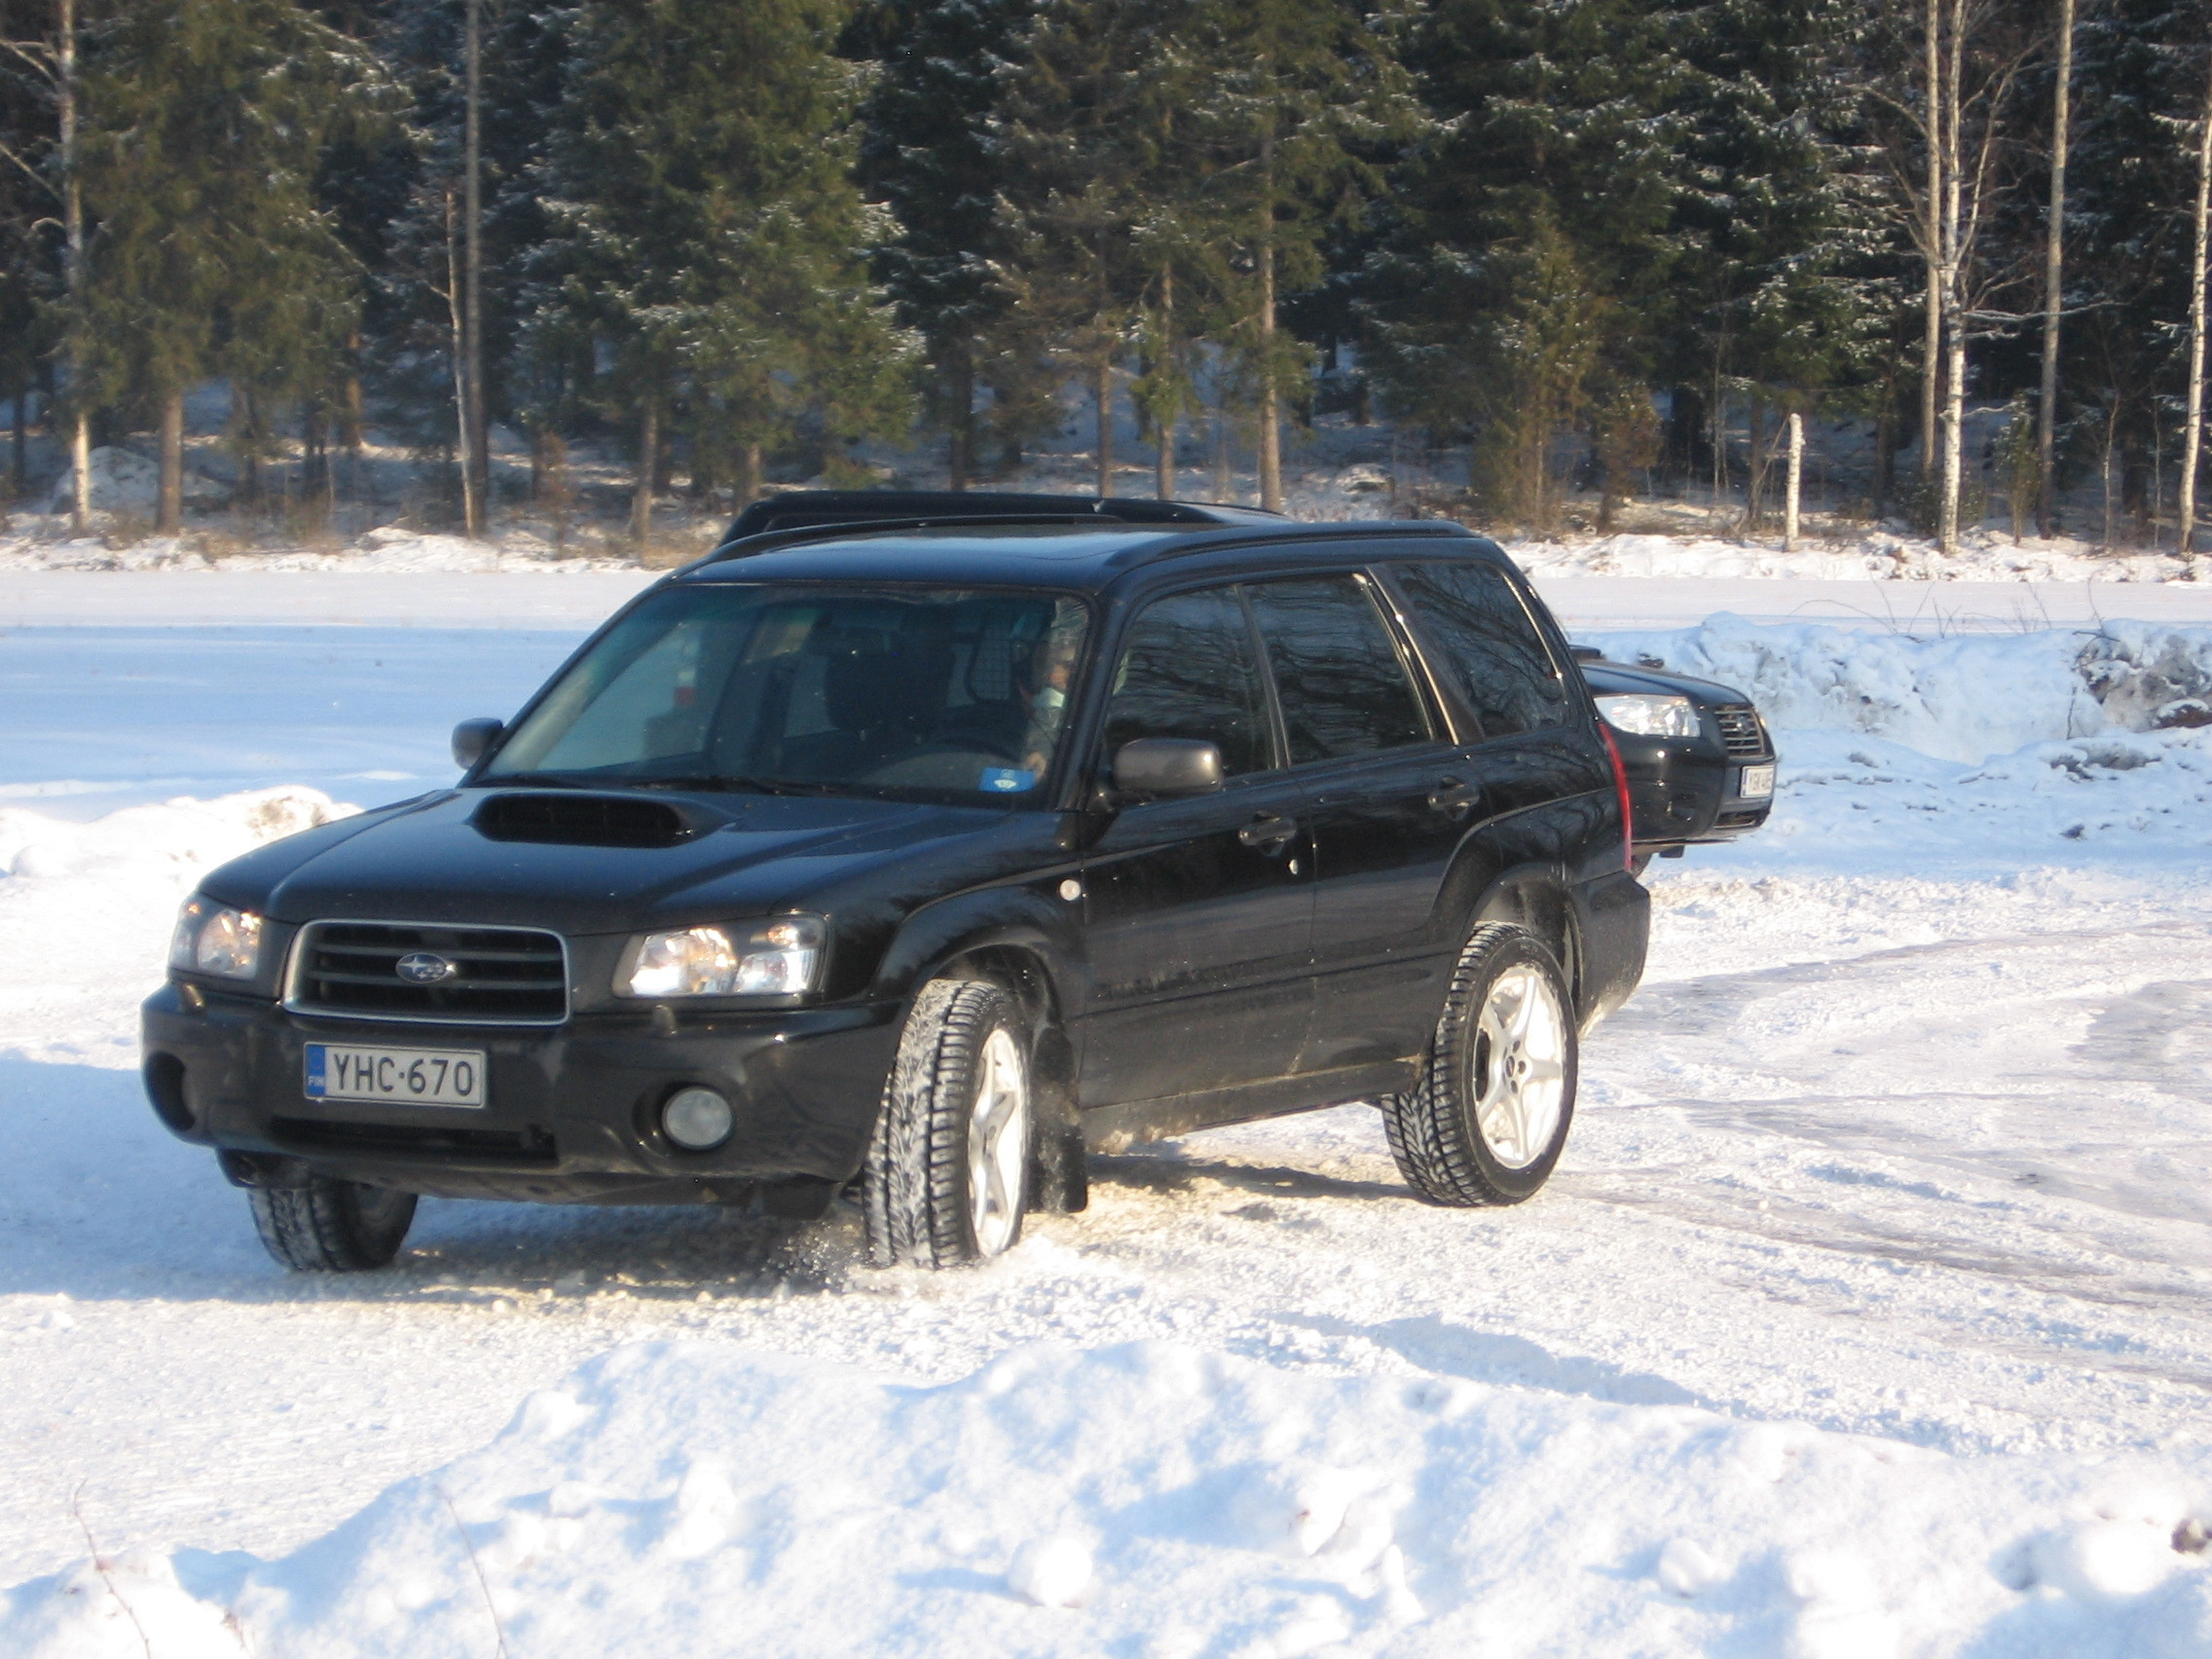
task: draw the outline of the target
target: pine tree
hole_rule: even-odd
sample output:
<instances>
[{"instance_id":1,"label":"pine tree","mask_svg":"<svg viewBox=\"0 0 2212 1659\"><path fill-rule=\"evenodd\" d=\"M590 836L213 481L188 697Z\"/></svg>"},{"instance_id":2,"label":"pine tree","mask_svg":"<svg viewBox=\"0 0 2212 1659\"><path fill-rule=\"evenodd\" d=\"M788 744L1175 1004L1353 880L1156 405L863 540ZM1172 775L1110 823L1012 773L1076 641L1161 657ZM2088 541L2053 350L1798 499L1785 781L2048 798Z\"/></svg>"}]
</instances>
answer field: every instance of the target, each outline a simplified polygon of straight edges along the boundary
<instances>
[{"instance_id":1,"label":"pine tree","mask_svg":"<svg viewBox=\"0 0 2212 1659\"><path fill-rule=\"evenodd\" d=\"M1382 181L1379 158L1422 129L1421 112L1382 25L1396 26L1389 15L1375 20L1343 0L1204 0L1195 32L1197 125L1206 177L1202 210L1221 298L1218 336L1247 382L1258 422L1261 505L1281 509L1280 424L1286 387L1302 383L1309 365L1309 350L1278 326L1284 297L1320 281L1323 250L1331 231L1354 221Z\"/></svg>"},{"instance_id":2,"label":"pine tree","mask_svg":"<svg viewBox=\"0 0 2212 1659\"><path fill-rule=\"evenodd\" d=\"M1112 496L1116 369L1139 333L1139 315L1160 276L1171 272L1184 242L1172 111L1183 101L1177 38L1191 26L1194 9L1183 0L1044 0L1021 41L1019 64L1005 75L991 149L1002 166L1001 218L1014 246L1001 281L1014 297L1016 315L1089 384L1094 407L1098 493ZM1174 347L1155 339L1163 371ZM1164 372L1147 389L1163 390Z\"/></svg>"},{"instance_id":3,"label":"pine tree","mask_svg":"<svg viewBox=\"0 0 2212 1659\"><path fill-rule=\"evenodd\" d=\"M49 233L62 206L57 154L53 7L43 4L0 9L0 393L12 407L14 430L7 462L8 495L19 498L27 489L27 423L29 399L48 345L48 308L61 286L57 240Z\"/></svg>"},{"instance_id":4,"label":"pine tree","mask_svg":"<svg viewBox=\"0 0 2212 1659\"><path fill-rule=\"evenodd\" d=\"M693 442L695 461L733 463L742 496L757 486L764 452L813 422L831 440L903 427L913 349L866 279L861 250L884 235L852 182L858 75L830 53L839 14L828 0L763 0L736 8L712 0L585 0L565 16L569 59L545 157L534 175L547 219L547 239L534 258L535 349L551 356L589 354L599 403L634 422L640 458L632 526L645 539L663 441L678 433Z\"/></svg>"},{"instance_id":5,"label":"pine tree","mask_svg":"<svg viewBox=\"0 0 2212 1659\"><path fill-rule=\"evenodd\" d=\"M1440 438L1472 440L1478 490L1514 515L1544 510L1552 487L1534 488L1525 458L1548 453L1561 431L1530 435L1531 409L1566 422L1588 401L1588 387L1527 404L1517 387L1530 376L1552 383L1551 355L1567 345L1559 318L1573 317L1600 337L1569 353L1634 385L1664 340L1679 244L1672 233L1677 203L1677 125L1665 106L1680 71L1666 18L1650 0L1579 0L1539 9L1502 0L1442 0L1425 18L1405 56L1420 68L1420 92L1433 125L1395 169L1379 238L1361 281L1367 359L1393 414Z\"/></svg>"},{"instance_id":6,"label":"pine tree","mask_svg":"<svg viewBox=\"0 0 2212 1659\"><path fill-rule=\"evenodd\" d=\"M1031 0L893 0L858 20L852 47L874 60L875 73L864 108L858 171L864 189L888 206L897 230L875 252L875 271L897 305L900 320L920 335L927 366L924 417L946 435L949 487L964 491L977 470L977 387L998 380L993 406L1001 442L1019 443L1029 435L1017 387L994 367L1026 367L1019 337L1009 326L1014 295L997 275L1014 260L1014 233L997 208L1004 170L992 152L989 128L997 110L1001 72L1016 60L1032 8Z\"/></svg>"},{"instance_id":7,"label":"pine tree","mask_svg":"<svg viewBox=\"0 0 2212 1659\"><path fill-rule=\"evenodd\" d=\"M283 0L138 0L101 32L87 80L86 185L97 229L89 245L87 287L74 326L78 350L106 398L141 398L158 412L161 459L159 528L171 534L180 527L184 393L194 382L219 371L267 397L296 396L327 386L357 310L358 270L315 194L316 170L330 135L365 112L362 93L376 70L350 40Z\"/></svg>"},{"instance_id":8,"label":"pine tree","mask_svg":"<svg viewBox=\"0 0 2212 1659\"><path fill-rule=\"evenodd\" d=\"M1751 414L1748 518L1756 527L1763 515L1768 451L1765 415L1801 411L1825 388L1871 377L1890 299L1883 283L1878 184L1853 141L1864 92L1851 73L1862 55L1866 16L1852 0L1706 0L1670 18L1676 72L1665 97L1674 143L1675 203L1670 239L1678 250L1672 274L1674 324L1663 359L1677 385L1710 386L1717 462L1729 388L1749 389Z\"/></svg>"}]
</instances>

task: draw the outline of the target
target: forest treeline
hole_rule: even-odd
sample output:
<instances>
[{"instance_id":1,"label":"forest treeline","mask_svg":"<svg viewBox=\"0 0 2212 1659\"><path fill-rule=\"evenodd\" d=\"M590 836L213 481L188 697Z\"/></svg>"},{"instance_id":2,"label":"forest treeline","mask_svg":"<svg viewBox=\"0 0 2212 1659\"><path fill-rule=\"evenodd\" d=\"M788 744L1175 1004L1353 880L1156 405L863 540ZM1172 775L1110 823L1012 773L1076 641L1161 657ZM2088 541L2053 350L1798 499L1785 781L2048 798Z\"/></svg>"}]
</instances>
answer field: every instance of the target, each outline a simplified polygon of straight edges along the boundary
<instances>
[{"instance_id":1,"label":"forest treeline","mask_svg":"<svg viewBox=\"0 0 2212 1659\"><path fill-rule=\"evenodd\" d=\"M1612 505L1655 480L1693 481L1761 520L1779 492L1770 458L1788 415L1859 417L1875 440L1863 510L1907 515L1950 544L1992 501L2053 530L2063 489L2096 482L2108 537L2190 542L2198 492L2208 182L2212 180L2212 7L2203 0L1432 0L1377 11L1334 0L0 0L0 394L16 398L15 486L22 490L24 409L48 409L72 449L144 433L163 455L162 521L178 522L186 390L225 382L242 491L281 453L327 494L369 423L448 461L458 516L482 524L493 422L529 433L540 481L578 436L635 457L640 533L660 491L743 499L770 474L846 476L860 441L940 441L956 488L1008 470L1083 385L1097 415L1098 486L1114 488L1114 407L1132 407L1166 493L1177 435L1219 424L1252 446L1264 503L1280 503L1282 431L1324 411L1384 418L1468 459L1477 512L1540 529L1577 480ZM2010 406L1994 443L1970 440L1971 411Z\"/></svg>"}]
</instances>

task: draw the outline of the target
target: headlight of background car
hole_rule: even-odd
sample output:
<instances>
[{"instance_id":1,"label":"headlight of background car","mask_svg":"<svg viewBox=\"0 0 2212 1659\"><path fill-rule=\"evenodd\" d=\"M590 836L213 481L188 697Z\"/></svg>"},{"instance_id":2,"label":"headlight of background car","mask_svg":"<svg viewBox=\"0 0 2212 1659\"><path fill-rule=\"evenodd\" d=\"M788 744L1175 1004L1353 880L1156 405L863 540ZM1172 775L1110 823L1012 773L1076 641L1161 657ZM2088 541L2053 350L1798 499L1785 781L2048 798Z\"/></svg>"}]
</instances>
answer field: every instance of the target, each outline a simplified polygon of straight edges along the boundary
<instances>
[{"instance_id":1,"label":"headlight of background car","mask_svg":"<svg viewBox=\"0 0 2212 1659\"><path fill-rule=\"evenodd\" d=\"M644 998L792 994L812 989L823 961L826 923L814 916L783 916L749 925L703 926L644 937L629 955L629 970L616 986L623 995Z\"/></svg>"},{"instance_id":2,"label":"headlight of background car","mask_svg":"<svg viewBox=\"0 0 2212 1659\"><path fill-rule=\"evenodd\" d=\"M1634 735L1657 737L1695 737L1701 728L1698 714L1688 698L1673 695L1639 694L1601 696L1595 699L1600 715L1617 730Z\"/></svg>"},{"instance_id":3,"label":"headlight of background car","mask_svg":"<svg viewBox=\"0 0 2212 1659\"><path fill-rule=\"evenodd\" d=\"M257 971L264 918L195 896L181 906L168 956L171 968L240 980L252 978Z\"/></svg>"}]
</instances>

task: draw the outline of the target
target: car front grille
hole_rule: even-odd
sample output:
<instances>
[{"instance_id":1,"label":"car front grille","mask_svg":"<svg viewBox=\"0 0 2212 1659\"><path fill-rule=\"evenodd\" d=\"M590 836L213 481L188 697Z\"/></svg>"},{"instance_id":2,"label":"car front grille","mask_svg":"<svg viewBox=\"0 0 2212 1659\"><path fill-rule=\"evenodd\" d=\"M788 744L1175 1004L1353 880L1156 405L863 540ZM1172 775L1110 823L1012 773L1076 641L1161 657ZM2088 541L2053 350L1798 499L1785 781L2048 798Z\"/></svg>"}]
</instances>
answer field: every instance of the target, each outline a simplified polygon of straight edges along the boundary
<instances>
[{"instance_id":1,"label":"car front grille","mask_svg":"<svg viewBox=\"0 0 2212 1659\"><path fill-rule=\"evenodd\" d=\"M1761 721L1754 708L1747 704L1716 706L1714 713L1726 753L1731 758L1758 758L1768 754L1768 745Z\"/></svg>"},{"instance_id":2,"label":"car front grille","mask_svg":"<svg viewBox=\"0 0 2212 1659\"><path fill-rule=\"evenodd\" d=\"M341 921L310 923L299 940L288 1006L300 1012L358 1018L477 1024L559 1024L568 1018L567 951L559 936L541 930ZM438 963L447 971L435 977Z\"/></svg>"}]
</instances>

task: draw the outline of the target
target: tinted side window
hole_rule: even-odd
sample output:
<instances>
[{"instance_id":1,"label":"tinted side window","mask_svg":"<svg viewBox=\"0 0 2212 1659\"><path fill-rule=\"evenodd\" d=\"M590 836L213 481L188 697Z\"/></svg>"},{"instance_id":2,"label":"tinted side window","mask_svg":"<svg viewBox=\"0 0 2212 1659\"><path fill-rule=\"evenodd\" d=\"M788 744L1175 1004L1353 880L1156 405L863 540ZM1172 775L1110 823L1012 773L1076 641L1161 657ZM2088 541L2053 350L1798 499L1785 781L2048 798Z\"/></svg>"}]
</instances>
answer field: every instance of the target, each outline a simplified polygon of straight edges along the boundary
<instances>
[{"instance_id":1,"label":"tinted side window","mask_svg":"<svg viewBox=\"0 0 2212 1659\"><path fill-rule=\"evenodd\" d=\"M1565 717L1565 690L1550 654L1504 574L1489 565L1470 563L1403 565L1394 571L1425 633L1441 649L1447 661L1434 665L1453 676L1491 737L1554 726Z\"/></svg>"},{"instance_id":2,"label":"tinted side window","mask_svg":"<svg viewBox=\"0 0 2212 1659\"><path fill-rule=\"evenodd\" d=\"M1361 755L1428 740L1428 722L1382 617L1360 582L1347 576L1271 582L1247 589L1268 651L1280 699L1292 764Z\"/></svg>"},{"instance_id":3,"label":"tinted side window","mask_svg":"<svg viewBox=\"0 0 2212 1659\"><path fill-rule=\"evenodd\" d=\"M1271 746L1262 682L1243 608L1231 591L1219 589L1167 597L1146 608L1133 624L1116 676L1107 711L1106 741L1109 757L1127 742L1146 737L1172 737L1214 742L1221 750L1225 777L1268 769Z\"/></svg>"}]
</instances>

